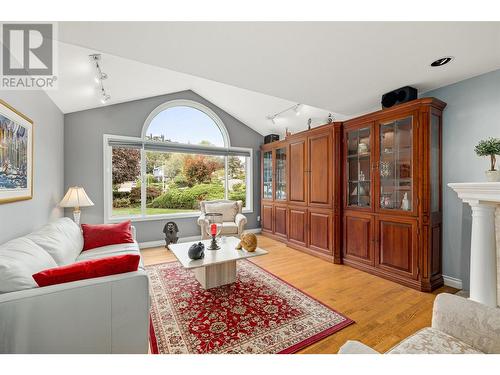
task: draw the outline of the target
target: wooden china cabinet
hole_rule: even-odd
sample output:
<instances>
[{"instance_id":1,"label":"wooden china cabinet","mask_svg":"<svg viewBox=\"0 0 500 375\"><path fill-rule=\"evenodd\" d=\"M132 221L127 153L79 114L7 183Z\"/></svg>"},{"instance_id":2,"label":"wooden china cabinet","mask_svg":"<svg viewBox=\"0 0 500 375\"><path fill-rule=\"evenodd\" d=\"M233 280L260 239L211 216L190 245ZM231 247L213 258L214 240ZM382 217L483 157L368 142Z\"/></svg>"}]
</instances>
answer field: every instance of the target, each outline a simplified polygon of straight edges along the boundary
<instances>
[{"instance_id":1,"label":"wooden china cabinet","mask_svg":"<svg viewBox=\"0 0 500 375\"><path fill-rule=\"evenodd\" d=\"M281 141L263 145L261 149L262 200L261 215L261 223L263 234L285 242L292 247L340 264L340 206L340 187L341 175L339 167L341 156L341 123L332 123L292 135Z\"/></svg>"},{"instance_id":2,"label":"wooden china cabinet","mask_svg":"<svg viewBox=\"0 0 500 375\"><path fill-rule=\"evenodd\" d=\"M281 141L262 145L262 192L261 223L263 234L284 242L289 246L337 263L343 263L422 291L431 291L443 284L441 246L442 238L441 155L441 136L442 112L447 104L434 98L423 98L369 114L341 123L334 123L292 135Z\"/></svg>"},{"instance_id":3,"label":"wooden china cabinet","mask_svg":"<svg viewBox=\"0 0 500 375\"><path fill-rule=\"evenodd\" d=\"M441 178L441 134L442 112L446 104L434 98L424 98L349 120L343 124L344 149L343 154L343 236L342 255L344 263L423 291L430 291L443 285L441 257L442 215Z\"/></svg>"}]
</instances>

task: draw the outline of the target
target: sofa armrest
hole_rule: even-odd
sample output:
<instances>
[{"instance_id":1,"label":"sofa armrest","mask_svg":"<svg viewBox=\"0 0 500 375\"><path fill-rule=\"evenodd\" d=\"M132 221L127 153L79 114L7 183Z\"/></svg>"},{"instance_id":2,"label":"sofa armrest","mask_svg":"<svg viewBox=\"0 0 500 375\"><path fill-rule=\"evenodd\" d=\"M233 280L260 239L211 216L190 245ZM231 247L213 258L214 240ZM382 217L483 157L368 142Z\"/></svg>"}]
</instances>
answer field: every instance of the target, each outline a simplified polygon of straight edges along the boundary
<instances>
[{"instance_id":1,"label":"sofa armrest","mask_svg":"<svg viewBox=\"0 0 500 375\"><path fill-rule=\"evenodd\" d=\"M350 340L349 340L339 349L338 354L380 354L379 352L364 344L358 341Z\"/></svg>"},{"instance_id":2,"label":"sofa armrest","mask_svg":"<svg viewBox=\"0 0 500 375\"><path fill-rule=\"evenodd\" d=\"M465 298L445 293L442 293L437 296L434 302L432 322L432 327L456 338L464 342L485 353L500 353L500 309L487 306Z\"/></svg>"},{"instance_id":3,"label":"sofa armrest","mask_svg":"<svg viewBox=\"0 0 500 375\"><path fill-rule=\"evenodd\" d=\"M133 272L8 293L0 295L0 353L148 353L149 311L150 305L148 276L143 270Z\"/></svg>"},{"instance_id":4,"label":"sofa armrest","mask_svg":"<svg viewBox=\"0 0 500 375\"><path fill-rule=\"evenodd\" d=\"M132 236L133 240L137 242L137 235L135 226L131 226L131 228Z\"/></svg>"}]
</instances>

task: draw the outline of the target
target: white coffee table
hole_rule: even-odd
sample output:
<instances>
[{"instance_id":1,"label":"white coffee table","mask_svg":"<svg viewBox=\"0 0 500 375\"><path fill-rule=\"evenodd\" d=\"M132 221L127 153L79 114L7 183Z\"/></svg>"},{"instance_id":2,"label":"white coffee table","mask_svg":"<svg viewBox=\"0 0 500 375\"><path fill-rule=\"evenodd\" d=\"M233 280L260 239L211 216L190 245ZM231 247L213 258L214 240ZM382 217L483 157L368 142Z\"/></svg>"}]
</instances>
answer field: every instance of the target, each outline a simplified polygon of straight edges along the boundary
<instances>
[{"instance_id":1,"label":"white coffee table","mask_svg":"<svg viewBox=\"0 0 500 375\"><path fill-rule=\"evenodd\" d=\"M218 250L208 250L211 240L207 240L201 241L205 246L204 258L196 260L191 260L188 256L188 250L191 245L200 241L173 244L168 246L177 258L184 268L193 270L195 277L204 289L208 289L236 282L236 261L242 259L250 258L267 254L268 252L262 249L258 248L253 252L248 252L245 250L237 250L235 249L239 242L239 239L234 237L224 237L218 240L218 243L221 248Z\"/></svg>"}]
</instances>

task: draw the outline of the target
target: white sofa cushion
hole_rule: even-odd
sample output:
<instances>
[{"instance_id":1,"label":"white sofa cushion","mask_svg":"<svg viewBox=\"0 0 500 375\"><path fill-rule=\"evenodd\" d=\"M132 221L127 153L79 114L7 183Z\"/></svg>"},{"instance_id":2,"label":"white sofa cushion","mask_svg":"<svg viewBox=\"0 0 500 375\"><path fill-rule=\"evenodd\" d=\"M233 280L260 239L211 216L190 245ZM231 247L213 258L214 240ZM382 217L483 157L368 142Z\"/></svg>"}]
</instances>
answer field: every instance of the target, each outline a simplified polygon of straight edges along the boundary
<instances>
[{"instance_id":1,"label":"white sofa cushion","mask_svg":"<svg viewBox=\"0 0 500 375\"><path fill-rule=\"evenodd\" d=\"M121 255L132 254L136 255L140 255L139 245L135 242L133 243L129 243L110 245L92 249L84 251L77 257L76 261L78 262L93 259L97 259L114 256ZM139 264L139 269L144 269L142 261L142 257Z\"/></svg>"},{"instance_id":2,"label":"white sofa cushion","mask_svg":"<svg viewBox=\"0 0 500 375\"><path fill-rule=\"evenodd\" d=\"M44 226L38 230L27 235L26 237L30 239L49 253L58 265L65 265L73 263L82 250L83 246L83 237L79 226L74 221L69 218L60 218Z\"/></svg>"},{"instance_id":3,"label":"white sofa cushion","mask_svg":"<svg viewBox=\"0 0 500 375\"><path fill-rule=\"evenodd\" d=\"M235 217L238 212L239 208L238 209L238 204L235 200L235 202L229 202L205 203L205 213L218 213L222 214L224 222L235 222Z\"/></svg>"},{"instance_id":4,"label":"white sofa cushion","mask_svg":"<svg viewBox=\"0 0 500 375\"><path fill-rule=\"evenodd\" d=\"M57 265L53 258L42 248L26 237L22 237L10 241L0 246L0 293L4 293L37 287L36 283L32 277L32 275L46 269L57 267Z\"/></svg>"}]
</instances>

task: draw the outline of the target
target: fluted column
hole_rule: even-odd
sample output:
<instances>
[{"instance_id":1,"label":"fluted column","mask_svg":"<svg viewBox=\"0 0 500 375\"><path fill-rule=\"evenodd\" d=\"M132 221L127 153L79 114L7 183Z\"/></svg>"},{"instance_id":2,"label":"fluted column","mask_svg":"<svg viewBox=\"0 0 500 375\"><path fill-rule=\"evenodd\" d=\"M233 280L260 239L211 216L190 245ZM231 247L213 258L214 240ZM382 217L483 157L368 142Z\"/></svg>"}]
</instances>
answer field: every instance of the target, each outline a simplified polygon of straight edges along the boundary
<instances>
[{"instance_id":1,"label":"fluted column","mask_svg":"<svg viewBox=\"0 0 500 375\"><path fill-rule=\"evenodd\" d=\"M472 209L471 257L470 284L470 299L493 307L497 307L497 260L495 230L495 219L496 203L484 202L477 200L466 200L470 205Z\"/></svg>"}]
</instances>

